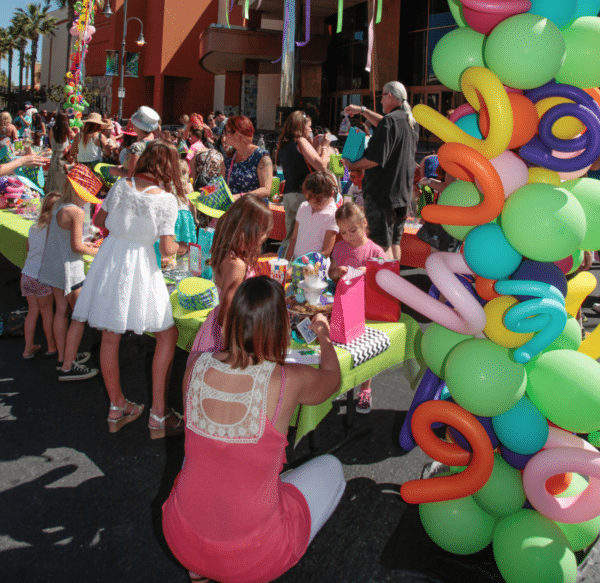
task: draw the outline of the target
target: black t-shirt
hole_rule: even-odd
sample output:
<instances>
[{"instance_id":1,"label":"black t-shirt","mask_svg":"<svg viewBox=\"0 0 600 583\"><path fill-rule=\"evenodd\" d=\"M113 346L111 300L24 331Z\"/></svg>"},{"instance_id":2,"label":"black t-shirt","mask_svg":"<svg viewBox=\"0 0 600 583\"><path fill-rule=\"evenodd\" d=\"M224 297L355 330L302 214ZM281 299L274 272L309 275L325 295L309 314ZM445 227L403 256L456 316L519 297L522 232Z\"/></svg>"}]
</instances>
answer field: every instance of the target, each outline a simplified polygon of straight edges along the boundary
<instances>
[{"instance_id":1,"label":"black t-shirt","mask_svg":"<svg viewBox=\"0 0 600 583\"><path fill-rule=\"evenodd\" d=\"M295 140L290 140L282 145L278 153L278 160L282 167L285 181L284 194L290 192L302 192L302 185L305 179L311 171L303 155L298 151L298 147Z\"/></svg>"},{"instance_id":2,"label":"black t-shirt","mask_svg":"<svg viewBox=\"0 0 600 583\"><path fill-rule=\"evenodd\" d=\"M412 187L414 178L415 160L419 131L418 124L412 129L409 123L408 114L399 107L383 117L375 128L364 155L366 159L378 163L378 166L366 170L363 185L363 193L365 198L370 197L379 207L388 209L408 206L412 198Z\"/></svg>"}]
</instances>

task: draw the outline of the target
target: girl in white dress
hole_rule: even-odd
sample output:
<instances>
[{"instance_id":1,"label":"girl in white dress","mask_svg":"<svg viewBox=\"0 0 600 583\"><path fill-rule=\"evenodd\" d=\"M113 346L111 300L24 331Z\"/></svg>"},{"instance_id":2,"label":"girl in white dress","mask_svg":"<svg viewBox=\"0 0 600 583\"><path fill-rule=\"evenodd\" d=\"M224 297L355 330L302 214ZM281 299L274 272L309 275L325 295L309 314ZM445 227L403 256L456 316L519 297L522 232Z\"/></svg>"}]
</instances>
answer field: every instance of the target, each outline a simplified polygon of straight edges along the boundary
<instances>
[{"instance_id":1,"label":"girl in white dress","mask_svg":"<svg viewBox=\"0 0 600 583\"><path fill-rule=\"evenodd\" d=\"M174 239L174 229L177 216L177 198L170 188L182 189L178 153L173 145L161 140L150 143L139 159L133 177L119 179L109 192L95 220L96 226L108 228L109 236L104 240L88 273L73 313L73 319L83 331L84 322L102 331L100 358L101 370L111 403L107 422L112 433L141 416L144 406L126 401L120 386L118 352L121 335L127 330L138 334L153 332L157 340L152 369L153 391L149 425L152 439L183 431L183 423L179 414L166 408L166 388L178 334L174 324L168 292L154 253L153 244L159 238L161 253L165 256L176 253L178 246ZM66 367L73 357L78 338L68 339L65 360Z\"/></svg>"}]
</instances>

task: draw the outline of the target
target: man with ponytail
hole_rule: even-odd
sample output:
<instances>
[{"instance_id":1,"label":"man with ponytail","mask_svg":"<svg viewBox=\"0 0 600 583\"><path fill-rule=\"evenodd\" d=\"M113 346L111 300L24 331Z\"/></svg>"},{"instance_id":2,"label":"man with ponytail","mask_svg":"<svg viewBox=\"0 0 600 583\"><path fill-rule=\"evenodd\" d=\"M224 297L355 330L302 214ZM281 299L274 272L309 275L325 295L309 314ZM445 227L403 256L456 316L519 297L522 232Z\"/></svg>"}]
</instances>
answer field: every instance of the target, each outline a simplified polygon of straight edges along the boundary
<instances>
[{"instance_id":1,"label":"man with ponytail","mask_svg":"<svg viewBox=\"0 0 600 583\"><path fill-rule=\"evenodd\" d=\"M363 191L366 215L370 232L369 237L384 249L389 258L400 259L400 242L408 209L411 201L415 159L419 130L407 98L406 88L399 81L393 81L384 85L381 97L383 116L362 106L350 105L344 109L344 114L352 116L361 113L374 127L374 131L366 149L363 158L353 163L343 160L349 171L364 170Z\"/></svg>"}]
</instances>

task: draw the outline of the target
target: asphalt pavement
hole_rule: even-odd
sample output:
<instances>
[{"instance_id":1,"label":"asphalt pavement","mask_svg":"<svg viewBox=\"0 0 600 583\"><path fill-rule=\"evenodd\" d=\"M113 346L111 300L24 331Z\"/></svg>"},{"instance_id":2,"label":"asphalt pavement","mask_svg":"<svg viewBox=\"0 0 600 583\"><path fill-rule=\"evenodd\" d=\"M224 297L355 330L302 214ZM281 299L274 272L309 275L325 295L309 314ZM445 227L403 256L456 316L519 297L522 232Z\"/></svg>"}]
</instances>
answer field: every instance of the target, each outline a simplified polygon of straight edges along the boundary
<instances>
[{"instance_id":1,"label":"asphalt pavement","mask_svg":"<svg viewBox=\"0 0 600 583\"><path fill-rule=\"evenodd\" d=\"M106 424L109 401L100 375L87 381L59 383L54 361L39 354L31 361L22 361L23 337L0 338L0 582L56 583L72 582L188 582L187 574L170 553L161 531L161 505L167 497L183 460L183 436L151 441L146 416L111 435ZM502 581L488 550L466 558L446 553L433 544L424 532L413 507L406 505L399 496L399 487L405 480L418 478L431 459L418 448L408 453L398 446L398 433L414 394L400 366L377 376L373 382L373 409L369 415L353 415L354 431L365 433L334 452L342 462L348 486L338 508L295 567L278 579L277 583L488 582ZM151 362L154 339L126 334L121 342L120 363L125 397L149 407ZM317 445L324 452L345 437L346 398L335 401L332 411L319 426ZM27 305L19 292L19 270L0 256L0 313ZM181 386L187 354L177 349L170 388L170 406L182 410ZM578 582L600 583L600 569L594 548L581 565ZM80 349L92 351L92 363L98 367L100 332L87 328ZM288 447L288 460L292 465L310 454L315 443L304 437L296 448ZM585 328L591 331L600 321L590 307L600 294L598 290L584 304ZM425 290L429 283L423 270L410 270L405 274ZM428 321L406 309L425 327ZM45 347L40 324L36 338ZM600 277L600 265L594 265L595 276Z\"/></svg>"}]
</instances>

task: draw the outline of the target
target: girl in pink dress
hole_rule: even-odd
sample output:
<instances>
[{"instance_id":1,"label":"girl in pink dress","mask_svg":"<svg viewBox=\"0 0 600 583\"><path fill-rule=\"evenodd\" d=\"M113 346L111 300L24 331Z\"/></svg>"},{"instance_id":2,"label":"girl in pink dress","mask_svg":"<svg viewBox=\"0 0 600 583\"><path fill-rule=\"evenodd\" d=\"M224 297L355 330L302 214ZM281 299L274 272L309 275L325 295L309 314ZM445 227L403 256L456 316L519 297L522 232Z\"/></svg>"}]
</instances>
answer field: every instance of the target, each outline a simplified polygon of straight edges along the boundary
<instances>
[{"instance_id":1,"label":"girl in pink dress","mask_svg":"<svg viewBox=\"0 0 600 583\"><path fill-rule=\"evenodd\" d=\"M222 349L222 329L224 317L235 292L241 283L246 279L254 276L254 268L262 246L273 226L273 214L263 200L253 195L246 195L235 201L223 216L218 220L211 249L210 263L213 269L215 283L219 293L219 305L213 309L200 329L194 341L188 362L199 352L216 352Z\"/></svg>"},{"instance_id":2,"label":"girl in pink dress","mask_svg":"<svg viewBox=\"0 0 600 583\"><path fill-rule=\"evenodd\" d=\"M189 572L192 581L205 581L205 577L224 583L258 583L272 581L297 563L316 534L337 507L345 488L342 464L332 455L320 456L281 476L287 442L286 437L290 420L298 404L315 405L330 399L340 384L339 362L329 336L329 323L323 315L316 315L311 324L322 349L319 369L303 364L284 364L290 332L283 287L271 278L261 275L243 282L234 294L225 318L223 352L196 354L188 364L184 379L185 411L185 460L169 497L163 506L163 529L167 543L175 556Z\"/></svg>"},{"instance_id":3,"label":"girl in pink dress","mask_svg":"<svg viewBox=\"0 0 600 583\"><path fill-rule=\"evenodd\" d=\"M367 261L372 258L386 258L385 253L381 247L368 238L367 231L367 222L363 210L356 204L349 202L343 205L336 211L335 216L342 240L335 244L332 254L329 276L336 284L347 272L349 267L366 270ZM357 413L370 413L371 403L371 378L362 384L358 396Z\"/></svg>"}]
</instances>

